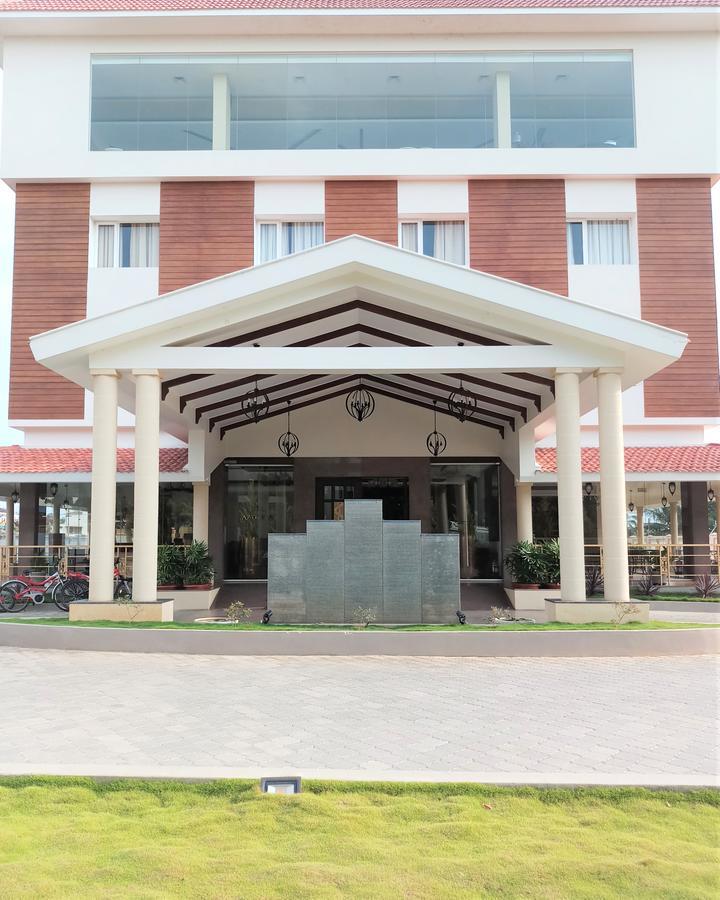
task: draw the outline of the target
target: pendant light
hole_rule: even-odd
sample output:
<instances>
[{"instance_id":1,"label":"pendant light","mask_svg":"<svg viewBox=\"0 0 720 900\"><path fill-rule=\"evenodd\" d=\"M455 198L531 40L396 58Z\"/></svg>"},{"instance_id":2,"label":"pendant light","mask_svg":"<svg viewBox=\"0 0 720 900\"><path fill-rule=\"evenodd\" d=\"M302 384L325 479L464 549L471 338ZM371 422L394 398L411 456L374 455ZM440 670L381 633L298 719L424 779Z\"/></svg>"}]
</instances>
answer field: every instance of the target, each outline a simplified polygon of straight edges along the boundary
<instances>
[{"instance_id":1,"label":"pendant light","mask_svg":"<svg viewBox=\"0 0 720 900\"><path fill-rule=\"evenodd\" d=\"M434 458L443 453L447 446L447 441L445 435L437 431L437 400L433 400L433 423L434 427L432 432L428 436L426 442L427 449Z\"/></svg>"},{"instance_id":2,"label":"pendant light","mask_svg":"<svg viewBox=\"0 0 720 900\"><path fill-rule=\"evenodd\" d=\"M668 499L665 492L665 483L663 483L662 486L663 488L661 500L662 507L665 508L668 506Z\"/></svg>"},{"instance_id":3,"label":"pendant light","mask_svg":"<svg viewBox=\"0 0 720 900\"><path fill-rule=\"evenodd\" d=\"M345 404L346 410L350 416L359 422L363 421L371 416L375 409L375 401L374 397L370 391L363 387L361 377L357 388L347 394Z\"/></svg>"},{"instance_id":4,"label":"pendant light","mask_svg":"<svg viewBox=\"0 0 720 900\"><path fill-rule=\"evenodd\" d=\"M266 416L269 410L270 404L269 396L258 388L258 380L256 377L254 389L243 396L241 403L241 410L243 415L252 422L257 423Z\"/></svg>"},{"instance_id":5,"label":"pendant light","mask_svg":"<svg viewBox=\"0 0 720 900\"><path fill-rule=\"evenodd\" d=\"M278 446L280 450L285 456L290 457L299 450L300 442L298 436L290 430L290 399L287 402L287 429L285 433L281 434L278 440Z\"/></svg>"}]
</instances>

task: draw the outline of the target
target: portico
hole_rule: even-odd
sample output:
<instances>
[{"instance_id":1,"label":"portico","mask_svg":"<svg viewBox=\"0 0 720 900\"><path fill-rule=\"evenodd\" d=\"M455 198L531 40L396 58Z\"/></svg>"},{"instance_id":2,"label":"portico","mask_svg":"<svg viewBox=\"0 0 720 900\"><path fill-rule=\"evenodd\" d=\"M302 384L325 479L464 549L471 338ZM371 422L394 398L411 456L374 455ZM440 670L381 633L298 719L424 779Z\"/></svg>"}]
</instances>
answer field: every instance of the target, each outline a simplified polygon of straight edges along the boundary
<instances>
[{"instance_id":1,"label":"portico","mask_svg":"<svg viewBox=\"0 0 720 900\"><path fill-rule=\"evenodd\" d=\"M397 470L403 458L429 456L420 437L431 430L433 411L448 442L447 459L497 459L511 472L517 486L515 537L532 538L529 485L534 478L534 430L554 421L557 441L558 527L560 536L562 600L585 601L580 415L597 407L599 415L601 511L607 600L622 601L628 598L622 391L679 358L686 344L685 335L534 288L353 236L282 259L188 287L101 317L88 319L31 339L36 360L94 392L91 554L91 600L111 597L114 530L117 410L121 407L135 414L135 525L133 537L134 596L142 602L156 599L159 433L167 432L188 441L188 480L193 483L193 533L207 537L214 512L210 476L223 459L282 459L276 440L287 411L301 442L297 458L397 457ZM383 406L368 422L351 422L341 399L361 381ZM260 420L248 418L246 398L255 389L268 400ZM470 400L463 421L452 415L447 397L460 390Z\"/></svg>"}]
</instances>

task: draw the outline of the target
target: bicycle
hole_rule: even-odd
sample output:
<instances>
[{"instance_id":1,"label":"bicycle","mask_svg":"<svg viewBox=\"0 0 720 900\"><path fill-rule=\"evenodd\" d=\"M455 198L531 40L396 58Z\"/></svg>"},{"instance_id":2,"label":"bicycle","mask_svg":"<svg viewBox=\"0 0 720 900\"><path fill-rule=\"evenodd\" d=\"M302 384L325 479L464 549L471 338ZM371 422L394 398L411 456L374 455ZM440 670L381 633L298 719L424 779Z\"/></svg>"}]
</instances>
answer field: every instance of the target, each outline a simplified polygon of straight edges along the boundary
<instances>
[{"instance_id":1,"label":"bicycle","mask_svg":"<svg viewBox=\"0 0 720 900\"><path fill-rule=\"evenodd\" d=\"M131 580L127 579L120 569L119 560L116 560L113 575L114 580L113 599L131 599L132 593Z\"/></svg>"},{"instance_id":2,"label":"bicycle","mask_svg":"<svg viewBox=\"0 0 720 900\"><path fill-rule=\"evenodd\" d=\"M42 604L48 596L61 611L68 611L70 602L88 597L89 577L79 572L70 572L62 574L59 567L47 577L37 580L28 572L5 581L0 587L0 609L6 612L22 612L31 602L36 605Z\"/></svg>"}]
</instances>

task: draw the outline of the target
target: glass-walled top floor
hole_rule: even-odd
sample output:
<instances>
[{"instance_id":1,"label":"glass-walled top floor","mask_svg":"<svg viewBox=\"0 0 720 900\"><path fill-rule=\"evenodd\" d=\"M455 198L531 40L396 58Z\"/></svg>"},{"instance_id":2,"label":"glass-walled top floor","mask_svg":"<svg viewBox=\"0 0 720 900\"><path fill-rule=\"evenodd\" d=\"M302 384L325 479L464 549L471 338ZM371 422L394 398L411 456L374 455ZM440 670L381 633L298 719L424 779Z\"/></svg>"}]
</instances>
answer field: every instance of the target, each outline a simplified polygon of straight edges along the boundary
<instances>
[{"instance_id":1,"label":"glass-walled top floor","mask_svg":"<svg viewBox=\"0 0 720 900\"><path fill-rule=\"evenodd\" d=\"M552 53L507 53L503 54L228 56L94 56L92 70L91 150L321 149L631 147L635 143L632 54L621 52ZM218 134L226 131L226 146L218 147Z\"/></svg>"}]
</instances>

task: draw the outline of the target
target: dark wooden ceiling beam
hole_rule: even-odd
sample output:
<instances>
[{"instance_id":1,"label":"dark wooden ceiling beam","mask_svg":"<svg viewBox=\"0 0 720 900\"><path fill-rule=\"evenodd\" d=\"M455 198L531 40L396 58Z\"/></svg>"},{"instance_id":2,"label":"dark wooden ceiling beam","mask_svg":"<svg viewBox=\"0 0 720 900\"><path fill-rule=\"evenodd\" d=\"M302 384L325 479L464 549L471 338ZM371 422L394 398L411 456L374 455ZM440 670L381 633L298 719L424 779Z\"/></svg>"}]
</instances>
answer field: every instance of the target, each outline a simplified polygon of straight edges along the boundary
<instances>
[{"instance_id":1,"label":"dark wooden ceiling beam","mask_svg":"<svg viewBox=\"0 0 720 900\"><path fill-rule=\"evenodd\" d=\"M417 398L421 398L428 401L429 408L437 408L438 412L447 412L454 418L449 410L445 399L436 394L424 391L416 387L401 385L378 376L366 375L365 379L373 385L379 385L399 391L404 391ZM493 424L499 426L498 422L491 423L480 417L489 415L507 423L514 432L515 428L515 421L513 417L500 414L486 409L476 408L471 415L477 421L482 421L486 424Z\"/></svg>"}]
</instances>

